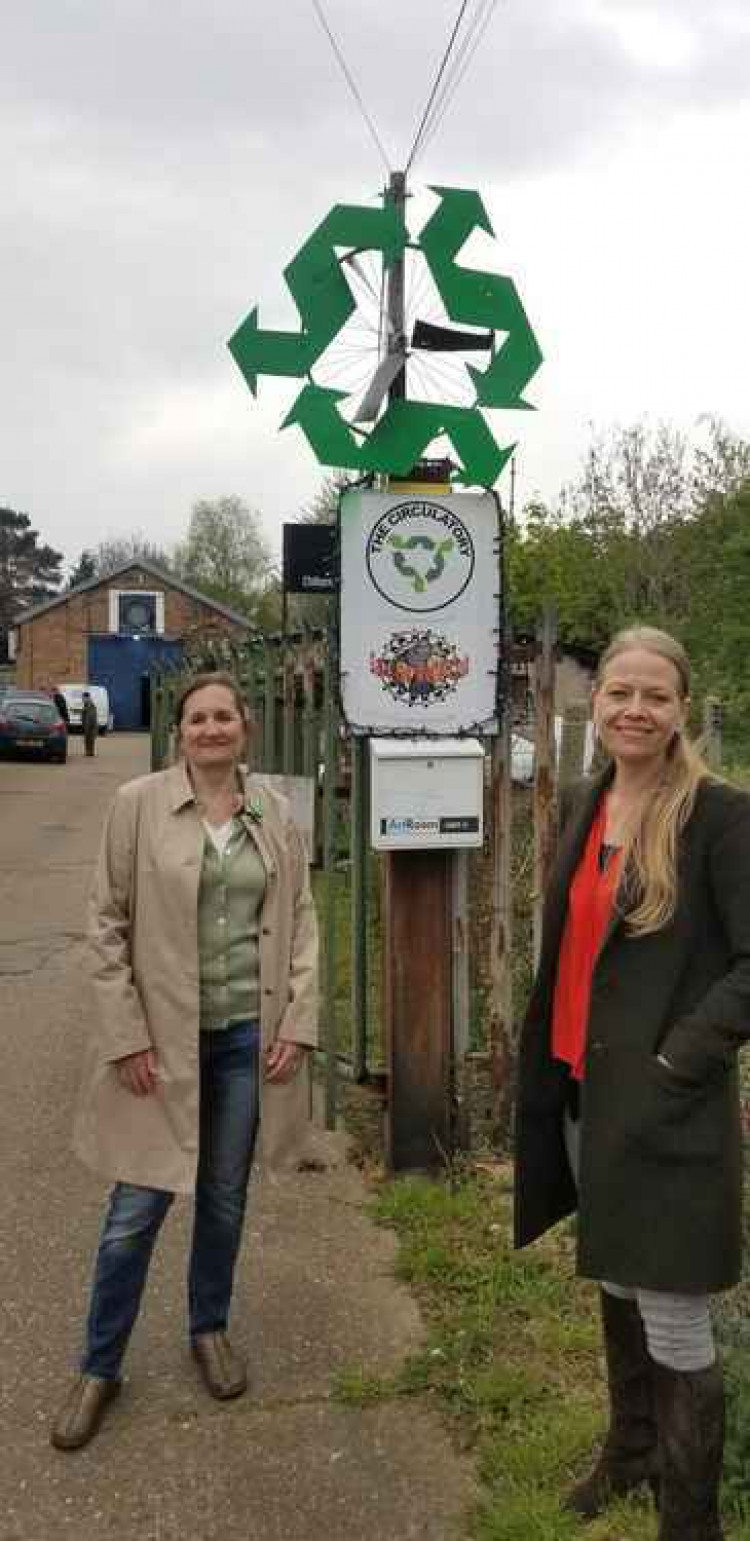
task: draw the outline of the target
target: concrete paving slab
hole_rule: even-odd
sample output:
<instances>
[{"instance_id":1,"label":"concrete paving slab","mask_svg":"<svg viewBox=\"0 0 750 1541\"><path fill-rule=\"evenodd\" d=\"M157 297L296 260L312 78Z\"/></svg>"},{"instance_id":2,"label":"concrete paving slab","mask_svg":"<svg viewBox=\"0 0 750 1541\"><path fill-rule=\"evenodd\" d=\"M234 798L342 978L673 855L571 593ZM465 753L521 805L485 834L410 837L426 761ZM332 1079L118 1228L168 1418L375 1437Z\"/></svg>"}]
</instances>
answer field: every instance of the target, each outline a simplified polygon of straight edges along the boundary
<instances>
[{"instance_id":1,"label":"concrete paving slab","mask_svg":"<svg viewBox=\"0 0 750 1541\"><path fill-rule=\"evenodd\" d=\"M247 1350L251 1367L251 1392L231 1405L214 1404L205 1394L185 1345L185 1274L190 1202L178 1200L161 1239L127 1365L127 1385L94 1444L65 1456L48 1446L49 1420L65 1388L79 1337L106 1187L77 1165L69 1152L71 1118L89 1015L81 968L84 900L105 810L117 781L147 769L147 740L116 735L101 742L93 762L75 754L66 768L0 765L0 994L0 1161L4 1178L0 1206L0 1418L4 1453L0 1467L0 1541L52 1541L67 1534L82 1541L367 1541L460 1541L475 1491L473 1477L427 1398L385 1402L363 1409L337 1404L330 1395L335 1374L355 1365L387 1375L423 1340L423 1329L414 1299L393 1277L395 1239L368 1218L368 1192L339 1135L315 1133L323 1169L272 1182L254 1182L235 1299L233 1338Z\"/></svg>"}]
</instances>

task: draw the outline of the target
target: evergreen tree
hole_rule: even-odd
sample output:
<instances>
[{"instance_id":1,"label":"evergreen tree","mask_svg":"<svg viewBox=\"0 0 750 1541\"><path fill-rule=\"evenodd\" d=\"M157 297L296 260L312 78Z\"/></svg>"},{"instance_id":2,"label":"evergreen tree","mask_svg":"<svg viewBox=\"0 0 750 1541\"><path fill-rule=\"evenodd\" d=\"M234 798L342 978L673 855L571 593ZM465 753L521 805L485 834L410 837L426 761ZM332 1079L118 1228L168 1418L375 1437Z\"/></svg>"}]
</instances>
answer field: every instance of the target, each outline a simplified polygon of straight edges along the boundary
<instances>
[{"instance_id":1,"label":"evergreen tree","mask_svg":"<svg viewBox=\"0 0 750 1541\"><path fill-rule=\"evenodd\" d=\"M7 634L20 612L53 596L60 585L62 555L47 544L39 544L39 535L31 526L31 521L28 515L6 507L0 509L0 644L5 654L7 650Z\"/></svg>"}]
</instances>

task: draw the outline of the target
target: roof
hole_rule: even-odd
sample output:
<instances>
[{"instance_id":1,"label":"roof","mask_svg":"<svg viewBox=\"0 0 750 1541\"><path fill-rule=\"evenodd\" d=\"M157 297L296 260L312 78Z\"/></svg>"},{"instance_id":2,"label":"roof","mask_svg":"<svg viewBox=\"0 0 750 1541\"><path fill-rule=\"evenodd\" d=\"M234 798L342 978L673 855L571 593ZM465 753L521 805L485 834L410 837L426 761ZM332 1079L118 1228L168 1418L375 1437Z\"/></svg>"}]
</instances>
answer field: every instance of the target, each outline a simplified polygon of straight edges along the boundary
<instances>
[{"instance_id":1,"label":"roof","mask_svg":"<svg viewBox=\"0 0 750 1541\"><path fill-rule=\"evenodd\" d=\"M99 575L20 613L14 618L13 625L21 625L87 591L109 584L119 576L136 568L148 573L166 585L179 591L248 630L254 629L247 617L195 589L152 561L137 557L133 557L105 575Z\"/></svg>"}]
</instances>

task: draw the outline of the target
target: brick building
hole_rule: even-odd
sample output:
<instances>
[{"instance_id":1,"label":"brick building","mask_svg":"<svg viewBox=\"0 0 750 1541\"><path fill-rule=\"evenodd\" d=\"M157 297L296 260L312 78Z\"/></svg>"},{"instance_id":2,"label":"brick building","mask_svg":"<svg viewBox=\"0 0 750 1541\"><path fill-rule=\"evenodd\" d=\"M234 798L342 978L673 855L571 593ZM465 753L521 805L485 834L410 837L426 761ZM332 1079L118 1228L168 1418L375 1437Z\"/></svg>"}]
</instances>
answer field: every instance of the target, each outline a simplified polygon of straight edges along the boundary
<instances>
[{"instance_id":1,"label":"brick building","mask_svg":"<svg viewBox=\"0 0 750 1541\"><path fill-rule=\"evenodd\" d=\"M206 637L225 637L239 642L247 636L250 623L239 613L199 593L149 561L140 559L129 562L105 577L91 580L17 615L10 640L18 684L32 689L70 682L85 682L107 686L115 728L132 729L148 726L150 705L149 687L151 664L162 661L179 662L189 642Z\"/></svg>"}]
</instances>

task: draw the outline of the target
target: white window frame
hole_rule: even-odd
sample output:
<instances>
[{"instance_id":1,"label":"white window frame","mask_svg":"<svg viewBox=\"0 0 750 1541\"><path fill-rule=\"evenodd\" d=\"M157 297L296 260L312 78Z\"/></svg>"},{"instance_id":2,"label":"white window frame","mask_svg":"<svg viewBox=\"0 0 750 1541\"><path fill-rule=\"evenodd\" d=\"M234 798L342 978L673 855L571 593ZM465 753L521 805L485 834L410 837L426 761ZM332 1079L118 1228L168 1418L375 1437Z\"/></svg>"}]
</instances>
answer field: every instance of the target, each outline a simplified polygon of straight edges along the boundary
<instances>
[{"instance_id":1,"label":"white window frame","mask_svg":"<svg viewBox=\"0 0 750 1541\"><path fill-rule=\"evenodd\" d=\"M163 635L165 631L165 593L161 591L138 588L129 590L109 589L109 633L120 634L119 620L120 602L121 597L153 598L155 602L155 635Z\"/></svg>"}]
</instances>

